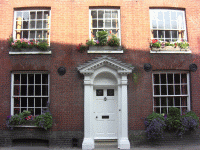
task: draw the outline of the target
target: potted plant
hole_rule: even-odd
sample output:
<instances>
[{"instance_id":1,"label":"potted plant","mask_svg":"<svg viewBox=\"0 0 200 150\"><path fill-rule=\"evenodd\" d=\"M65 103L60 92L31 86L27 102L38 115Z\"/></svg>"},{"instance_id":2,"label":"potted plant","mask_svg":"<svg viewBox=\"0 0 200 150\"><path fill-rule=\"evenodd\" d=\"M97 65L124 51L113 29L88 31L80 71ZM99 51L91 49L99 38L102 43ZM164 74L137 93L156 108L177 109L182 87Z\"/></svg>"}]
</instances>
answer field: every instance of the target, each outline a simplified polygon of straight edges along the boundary
<instances>
[{"instance_id":1,"label":"potted plant","mask_svg":"<svg viewBox=\"0 0 200 150\"><path fill-rule=\"evenodd\" d=\"M28 41L30 40L24 39L23 38L19 40L13 40L13 39L11 36L8 40L9 43L11 47L11 51L15 52L18 51L26 51L24 52L29 51L27 52L32 51L48 51L49 49L49 48L48 44L46 40L34 40L34 38L32 42Z\"/></svg>"},{"instance_id":2,"label":"potted plant","mask_svg":"<svg viewBox=\"0 0 200 150\"><path fill-rule=\"evenodd\" d=\"M77 48L78 52L82 53L88 48L86 46L81 43L77 46Z\"/></svg>"},{"instance_id":3,"label":"potted plant","mask_svg":"<svg viewBox=\"0 0 200 150\"><path fill-rule=\"evenodd\" d=\"M115 36L115 35L110 33L109 35L107 31L98 31L96 34L96 35L98 39L99 40L94 41L93 39L85 41L87 42L85 43L89 46L89 50L97 50L102 51L107 50L105 51L117 50L121 50L120 43L120 39Z\"/></svg>"}]
</instances>

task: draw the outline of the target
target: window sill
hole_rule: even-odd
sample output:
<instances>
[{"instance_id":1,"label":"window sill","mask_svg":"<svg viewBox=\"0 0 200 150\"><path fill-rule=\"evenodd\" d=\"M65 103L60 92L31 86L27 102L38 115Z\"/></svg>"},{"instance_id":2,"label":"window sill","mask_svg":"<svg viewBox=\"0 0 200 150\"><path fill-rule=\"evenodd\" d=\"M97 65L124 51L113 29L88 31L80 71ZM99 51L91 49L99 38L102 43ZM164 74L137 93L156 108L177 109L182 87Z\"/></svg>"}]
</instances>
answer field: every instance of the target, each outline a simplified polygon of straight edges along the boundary
<instances>
[{"instance_id":1,"label":"window sill","mask_svg":"<svg viewBox=\"0 0 200 150\"><path fill-rule=\"evenodd\" d=\"M123 51L121 46L113 46L115 47L107 46L89 46L89 51L88 49L87 53L123 53Z\"/></svg>"},{"instance_id":2,"label":"window sill","mask_svg":"<svg viewBox=\"0 0 200 150\"><path fill-rule=\"evenodd\" d=\"M50 48L49 48L45 51L40 51L39 49L35 48L35 47L31 49L27 48L25 49L17 50L11 47L9 53L10 55L23 54L40 54L38 55L43 54L52 54L52 52Z\"/></svg>"},{"instance_id":3,"label":"window sill","mask_svg":"<svg viewBox=\"0 0 200 150\"><path fill-rule=\"evenodd\" d=\"M183 49L179 47L173 48L175 47L169 46L167 46L163 48L158 48L152 47L150 51L150 53L180 53L191 54L191 51L189 47L185 49Z\"/></svg>"}]
</instances>

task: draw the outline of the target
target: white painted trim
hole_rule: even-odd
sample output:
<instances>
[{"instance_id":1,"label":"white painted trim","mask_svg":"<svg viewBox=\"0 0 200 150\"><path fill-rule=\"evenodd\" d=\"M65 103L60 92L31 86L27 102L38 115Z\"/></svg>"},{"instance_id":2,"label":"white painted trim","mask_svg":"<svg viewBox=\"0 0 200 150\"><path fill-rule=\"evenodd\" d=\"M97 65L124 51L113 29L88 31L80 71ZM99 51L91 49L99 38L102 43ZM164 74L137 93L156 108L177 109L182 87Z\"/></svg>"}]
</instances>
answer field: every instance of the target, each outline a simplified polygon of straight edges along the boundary
<instances>
[{"instance_id":1,"label":"white painted trim","mask_svg":"<svg viewBox=\"0 0 200 150\"><path fill-rule=\"evenodd\" d=\"M192 53L191 50L185 51L154 51L150 50L150 53L174 53L187 54L191 54Z\"/></svg>"},{"instance_id":2,"label":"white painted trim","mask_svg":"<svg viewBox=\"0 0 200 150\"><path fill-rule=\"evenodd\" d=\"M123 50L117 51L100 51L92 50L88 50L87 53L124 53L124 51Z\"/></svg>"},{"instance_id":3,"label":"white painted trim","mask_svg":"<svg viewBox=\"0 0 200 150\"><path fill-rule=\"evenodd\" d=\"M96 87L107 87L114 86L117 88L118 94L118 138L117 136L118 142L118 148L123 149L130 149L130 143L128 139L128 109L127 82L128 84L127 76L130 72L131 73L133 68L126 67L122 65L120 61L117 61L113 59L107 59L109 58L103 56L102 59L98 59L98 61L93 61L93 63L92 63L78 67L79 72L84 74L84 139L82 144L82 148L83 150L94 149L94 131L93 126L94 122L93 107L93 89ZM111 75L117 79L115 86L113 82L112 85L106 84L108 85L96 85L94 81L97 76L103 73L113 74ZM95 139L102 139L100 138L96 137Z\"/></svg>"},{"instance_id":4,"label":"white painted trim","mask_svg":"<svg viewBox=\"0 0 200 150\"><path fill-rule=\"evenodd\" d=\"M52 54L52 52L50 51L46 52L9 52L10 55L15 55L22 54L20 55L25 54L40 54L38 55L43 54Z\"/></svg>"}]
</instances>

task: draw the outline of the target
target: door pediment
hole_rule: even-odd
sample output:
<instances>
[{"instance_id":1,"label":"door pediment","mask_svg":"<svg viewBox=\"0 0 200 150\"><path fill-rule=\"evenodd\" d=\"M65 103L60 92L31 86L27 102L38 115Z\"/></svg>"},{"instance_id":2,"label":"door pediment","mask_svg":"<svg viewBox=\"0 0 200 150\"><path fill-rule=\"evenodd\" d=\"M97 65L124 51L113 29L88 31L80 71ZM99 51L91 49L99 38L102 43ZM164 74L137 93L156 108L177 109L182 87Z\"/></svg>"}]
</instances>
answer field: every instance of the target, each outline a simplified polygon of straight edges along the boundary
<instances>
[{"instance_id":1,"label":"door pediment","mask_svg":"<svg viewBox=\"0 0 200 150\"><path fill-rule=\"evenodd\" d=\"M83 64L78 67L77 68L80 73L85 74L93 74L95 71L96 70L105 66L106 66L115 70L119 73L117 74L130 74L134 68L131 64L121 63L123 62L119 61L116 59L112 57L107 57L109 56L105 55L101 57L98 57L88 62Z\"/></svg>"}]
</instances>

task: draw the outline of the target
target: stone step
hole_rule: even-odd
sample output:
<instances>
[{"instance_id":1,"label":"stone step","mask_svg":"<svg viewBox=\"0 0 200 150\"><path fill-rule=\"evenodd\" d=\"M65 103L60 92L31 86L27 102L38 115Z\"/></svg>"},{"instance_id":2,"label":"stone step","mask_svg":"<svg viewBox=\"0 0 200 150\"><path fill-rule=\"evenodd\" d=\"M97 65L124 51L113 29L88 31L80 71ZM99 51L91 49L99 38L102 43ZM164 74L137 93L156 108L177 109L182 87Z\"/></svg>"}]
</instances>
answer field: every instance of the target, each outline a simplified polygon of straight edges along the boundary
<instances>
[{"instance_id":1,"label":"stone step","mask_svg":"<svg viewBox=\"0 0 200 150\"><path fill-rule=\"evenodd\" d=\"M95 140L95 149L98 148L118 148L118 144L117 140Z\"/></svg>"}]
</instances>

